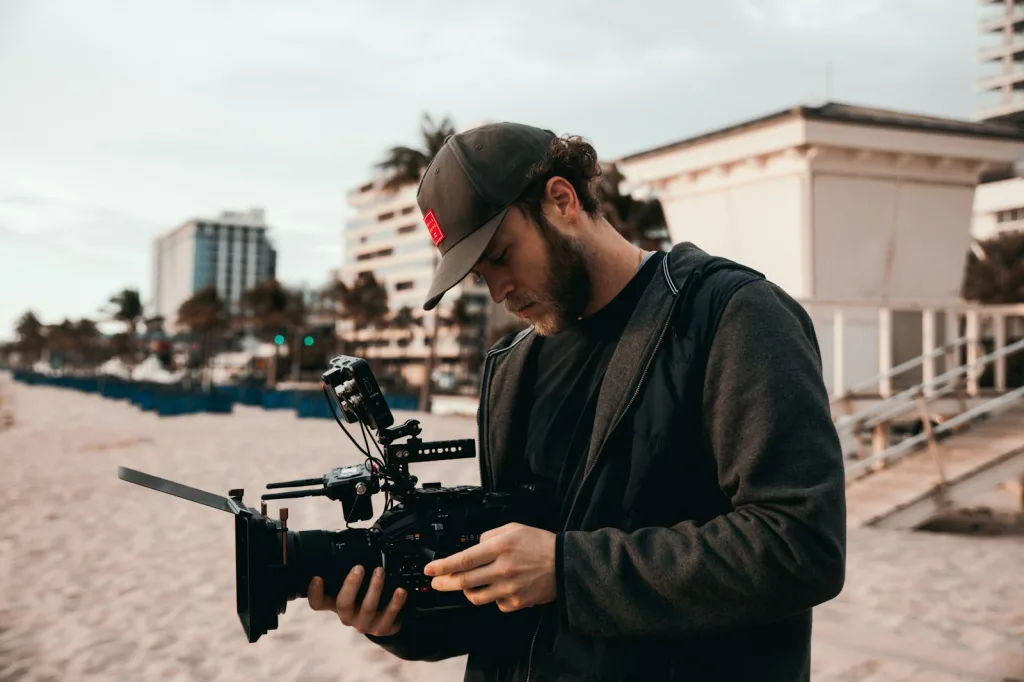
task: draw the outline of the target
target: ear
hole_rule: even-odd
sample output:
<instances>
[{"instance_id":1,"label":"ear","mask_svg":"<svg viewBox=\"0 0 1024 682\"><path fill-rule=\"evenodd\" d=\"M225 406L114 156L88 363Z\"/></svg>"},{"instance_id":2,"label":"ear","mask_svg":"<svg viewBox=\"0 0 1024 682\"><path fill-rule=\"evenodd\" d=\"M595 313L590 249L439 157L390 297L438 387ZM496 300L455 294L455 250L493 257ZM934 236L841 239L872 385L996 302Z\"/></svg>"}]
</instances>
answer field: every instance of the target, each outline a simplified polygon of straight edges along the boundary
<instances>
[{"instance_id":1,"label":"ear","mask_svg":"<svg viewBox=\"0 0 1024 682\"><path fill-rule=\"evenodd\" d=\"M563 221L569 223L575 222L581 209L579 199L571 183L563 177L555 176L548 180L546 187L546 202L549 206L549 211Z\"/></svg>"}]
</instances>

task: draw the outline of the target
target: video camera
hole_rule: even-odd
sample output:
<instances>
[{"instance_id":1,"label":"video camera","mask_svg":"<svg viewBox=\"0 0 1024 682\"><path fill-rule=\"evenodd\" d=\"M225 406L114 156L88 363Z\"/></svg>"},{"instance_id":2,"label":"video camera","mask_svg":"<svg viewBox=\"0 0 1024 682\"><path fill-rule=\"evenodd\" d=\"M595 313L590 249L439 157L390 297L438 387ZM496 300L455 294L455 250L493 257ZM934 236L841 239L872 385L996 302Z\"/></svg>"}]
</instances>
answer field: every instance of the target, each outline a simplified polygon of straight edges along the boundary
<instances>
[{"instance_id":1,"label":"video camera","mask_svg":"<svg viewBox=\"0 0 1024 682\"><path fill-rule=\"evenodd\" d=\"M242 489L232 489L225 497L119 466L118 478L230 513L235 516L235 557L237 612L250 644L278 626L278 616L284 614L288 601L304 597L312 577L322 576L325 595L336 596L347 573L356 565L362 565L368 576L378 565L385 569L385 582L378 609L387 606L396 588L403 587L408 595L403 610L425 611L474 606L461 591L436 592L422 570L429 561L461 551L478 543L482 533L512 521L537 525L536 487L524 484L508 492L488 492L477 486L441 487L441 483L428 483L416 488L417 478L409 474L408 466L413 463L476 457L473 439L429 442L421 441L419 422L410 418L398 427L366 360L341 355L330 361L330 368L322 376L322 387L336 421L366 460L362 463L332 469L322 477L268 484L267 489L319 486L263 495L260 511L244 505ZM267 517L266 500L319 496L341 502L346 522L346 530L288 530L286 508L281 508L279 520ZM380 518L370 528L350 528L348 523L373 519L372 496L383 490L386 502ZM338 412L347 423L360 423L365 447L361 447L344 426ZM370 454L366 429L376 431L375 446L380 458ZM356 600L361 602L369 583L365 579Z\"/></svg>"}]
</instances>

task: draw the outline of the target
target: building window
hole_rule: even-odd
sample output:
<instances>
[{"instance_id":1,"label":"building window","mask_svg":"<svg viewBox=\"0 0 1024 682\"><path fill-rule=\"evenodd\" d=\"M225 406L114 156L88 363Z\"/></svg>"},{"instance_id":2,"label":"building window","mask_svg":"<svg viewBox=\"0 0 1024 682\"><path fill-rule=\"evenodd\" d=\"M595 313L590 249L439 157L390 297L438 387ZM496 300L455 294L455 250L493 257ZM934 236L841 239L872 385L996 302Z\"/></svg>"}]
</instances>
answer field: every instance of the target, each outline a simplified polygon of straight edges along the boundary
<instances>
[{"instance_id":1,"label":"building window","mask_svg":"<svg viewBox=\"0 0 1024 682\"><path fill-rule=\"evenodd\" d=\"M357 262L390 256L394 253L392 248L387 248L376 251L360 254L356 257Z\"/></svg>"},{"instance_id":2,"label":"building window","mask_svg":"<svg viewBox=\"0 0 1024 682\"><path fill-rule=\"evenodd\" d=\"M1001 223L1008 222L1013 222L1024 219L1024 208L1017 208L1017 209L998 211L997 214L997 222Z\"/></svg>"},{"instance_id":3,"label":"building window","mask_svg":"<svg viewBox=\"0 0 1024 682\"><path fill-rule=\"evenodd\" d=\"M383 222L390 219L394 217L395 214L394 211L391 211L378 215L378 221Z\"/></svg>"},{"instance_id":4,"label":"building window","mask_svg":"<svg viewBox=\"0 0 1024 682\"><path fill-rule=\"evenodd\" d=\"M417 226L416 224L410 224L397 228L397 233L400 235L413 233L416 230Z\"/></svg>"},{"instance_id":5,"label":"building window","mask_svg":"<svg viewBox=\"0 0 1024 682\"><path fill-rule=\"evenodd\" d=\"M409 280L405 281L395 283L395 290L398 291L408 290L413 288L416 282Z\"/></svg>"},{"instance_id":6,"label":"building window","mask_svg":"<svg viewBox=\"0 0 1024 682\"><path fill-rule=\"evenodd\" d=\"M407 206L401 210L401 215L407 215L413 212L413 211L415 207L413 206Z\"/></svg>"}]
</instances>

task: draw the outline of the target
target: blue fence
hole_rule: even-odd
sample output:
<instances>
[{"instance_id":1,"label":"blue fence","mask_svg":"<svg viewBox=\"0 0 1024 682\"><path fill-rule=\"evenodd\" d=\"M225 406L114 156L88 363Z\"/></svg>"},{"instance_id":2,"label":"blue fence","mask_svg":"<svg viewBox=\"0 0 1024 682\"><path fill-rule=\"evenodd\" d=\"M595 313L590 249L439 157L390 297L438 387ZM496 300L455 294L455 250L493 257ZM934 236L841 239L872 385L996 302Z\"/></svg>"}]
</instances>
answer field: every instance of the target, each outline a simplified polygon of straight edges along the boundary
<instances>
[{"instance_id":1,"label":"blue fence","mask_svg":"<svg viewBox=\"0 0 1024 682\"><path fill-rule=\"evenodd\" d=\"M245 386L217 386L207 391L185 389L181 386L123 380L113 377L87 377L51 376L23 370L12 370L14 381L27 385L66 388L87 393L96 393L108 399L128 402L143 412L152 412L162 417L202 413L231 414L235 405L255 406L268 410L292 410L298 418L334 419L323 391L306 391L284 390ZM387 403L392 410L416 410L419 403L417 396L386 396Z\"/></svg>"}]
</instances>

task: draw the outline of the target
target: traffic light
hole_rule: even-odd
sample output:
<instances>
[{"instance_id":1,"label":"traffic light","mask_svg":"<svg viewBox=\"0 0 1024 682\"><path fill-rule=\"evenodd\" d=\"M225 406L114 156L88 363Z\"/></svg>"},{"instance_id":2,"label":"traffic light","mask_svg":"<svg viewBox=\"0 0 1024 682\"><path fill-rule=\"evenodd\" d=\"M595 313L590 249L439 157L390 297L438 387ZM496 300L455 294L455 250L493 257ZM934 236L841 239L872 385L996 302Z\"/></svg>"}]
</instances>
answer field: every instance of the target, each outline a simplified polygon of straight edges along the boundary
<instances>
[{"instance_id":1,"label":"traffic light","mask_svg":"<svg viewBox=\"0 0 1024 682\"><path fill-rule=\"evenodd\" d=\"M314 340L313 336L307 335L304 338L304 345L308 347L312 346L314 344Z\"/></svg>"},{"instance_id":2,"label":"traffic light","mask_svg":"<svg viewBox=\"0 0 1024 682\"><path fill-rule=\"evenodd\" d=\"M284 344L285 340L285 337L281 334L277 334L274 338L274 343L279 346Z\"/></svg>"}]
</instances>

